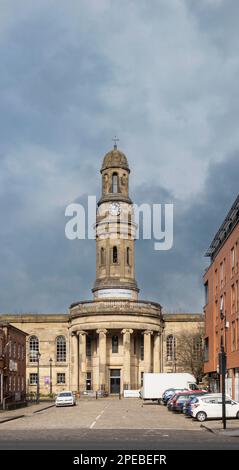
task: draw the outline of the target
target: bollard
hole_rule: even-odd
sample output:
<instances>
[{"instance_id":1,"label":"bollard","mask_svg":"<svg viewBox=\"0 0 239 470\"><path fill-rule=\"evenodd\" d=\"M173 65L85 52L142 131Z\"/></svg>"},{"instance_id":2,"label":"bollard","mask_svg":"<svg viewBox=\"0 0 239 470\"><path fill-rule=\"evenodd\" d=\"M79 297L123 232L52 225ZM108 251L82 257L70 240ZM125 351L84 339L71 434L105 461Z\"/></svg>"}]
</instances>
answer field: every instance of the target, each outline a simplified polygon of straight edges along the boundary
<instances>
[{"instance_id":1,"label":"bollard","mask_svg":"<svg viewBox=\"0 0 239 470\"><path fill-rule=\"evenodd\" d=\"M121 400L121 393L119 391L119 400Z\"/></svg>"},{"instance_id":2,"label":"bollard","mask_svg":"<svg viewBox=\"0 0 239 470\"><path fill-rule=\"evenodd\" d=\"M98 399L98 392L96 390L96 399Z\"/></svg>"}]
</instances>

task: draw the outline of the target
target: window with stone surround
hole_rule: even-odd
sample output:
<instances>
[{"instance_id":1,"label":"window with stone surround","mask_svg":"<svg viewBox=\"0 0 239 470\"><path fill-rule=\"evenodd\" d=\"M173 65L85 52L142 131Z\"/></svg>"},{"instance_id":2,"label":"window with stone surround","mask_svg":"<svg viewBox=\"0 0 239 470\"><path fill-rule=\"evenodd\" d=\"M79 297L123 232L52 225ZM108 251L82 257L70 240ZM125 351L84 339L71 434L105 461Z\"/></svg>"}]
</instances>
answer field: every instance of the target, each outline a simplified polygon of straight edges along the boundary
<instances>
[{"instance_id":1,"label":"window with stone surround","mask_svg":"<svg viewBox=\"0 0 239 470\"><path fill-rule=\"evenodd\" d=\"M39 341L37 337L35 336L31 336L29 340L29 361L30 363L37 362L37 357L39 350Z\"/></svg>"},{"instance_id":2,"label":"window with stone surround","mask_svg":"<svg viewBox=\"0 0 239 470\"><path fill-rule=\"evenodd\" d=\"M167 361L170 361L175 360L176 356L176 340L174 336L172 335L168 335L170 336L167 336L166 344L167 352Z\"/></svg>"},{"instance_id":3,"label":"window with stone surround","mask_svg":"<svg viewBox=\"0 0 239 470\"><path fill-rule=\"evenodd\" d=\"M65 373L57 373L57 385L65 384L66 382Z\"/></svg>"},{"instance_id":4,"label":"window with stone surround","mask_svg":"<svg viewBox=\"0 0 239 470\"><path fill-rule=\"evenodd\" d=\"M66 362L66 340L64 336L58 336L56 342L56 361L59 362Z\"/></svg>"},{"instance_id":5,"label":"window with stone surround","mask_svg":"<svg viewBox=\"0 0 239 470\"><path fill-rule=\"evenodd\" d=\"M29 380L30 385L37 385L38 381L38 374L36 373L30 373Z\"/></svg>"}]
</instances>

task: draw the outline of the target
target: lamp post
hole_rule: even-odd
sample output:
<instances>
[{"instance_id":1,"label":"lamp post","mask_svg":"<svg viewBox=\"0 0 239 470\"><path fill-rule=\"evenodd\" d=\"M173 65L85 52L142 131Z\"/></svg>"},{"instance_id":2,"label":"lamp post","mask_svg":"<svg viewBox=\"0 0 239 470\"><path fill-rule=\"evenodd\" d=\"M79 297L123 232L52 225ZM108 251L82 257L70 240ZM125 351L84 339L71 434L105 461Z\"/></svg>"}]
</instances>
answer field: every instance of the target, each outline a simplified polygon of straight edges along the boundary
<instances>
[{"instance_id":1,"label":"lamp post","mask_svg":"<svg viewBox=\"0 0 239 470\"><path fill-rule=\"evenodd\" d=\"M50 369L50 395L52 395L52 362L53 362L52 358L49 359Z\"/></svg>"},{"instance_id":2,"label":"lamp post","mask_svg":"<svg viewBox=\"0 0 239 470\"><path fill-rule=\"evenodd\" d=\"M40 384L39 369L39 365L40 357L41 355L39 351L37 353L37 395L36 399L37 403L39 403L40 395Z\"/></svg>"}]
</instances>

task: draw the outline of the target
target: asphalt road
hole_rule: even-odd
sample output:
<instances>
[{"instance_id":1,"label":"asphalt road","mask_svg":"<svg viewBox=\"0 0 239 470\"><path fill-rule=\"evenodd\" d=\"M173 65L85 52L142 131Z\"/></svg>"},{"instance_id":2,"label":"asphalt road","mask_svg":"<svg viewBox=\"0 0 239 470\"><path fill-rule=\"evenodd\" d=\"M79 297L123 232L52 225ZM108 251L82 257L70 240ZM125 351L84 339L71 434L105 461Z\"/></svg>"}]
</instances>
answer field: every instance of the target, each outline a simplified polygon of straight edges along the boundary
<instances>
[{"instance_id":1,"label":"asphalt road","mask_svg":"<svg viewBox=\"0 0 239 470\"><path fill-rule=\"evenodd\" d=\"M38 436L38 432L25 433L24 440L21 432L16 433L3 440L0 439L0 450L14 450L36 450L40 449L49 450L83 450L87 449L102 450L118 449L125 450L137 449L140 450L147 449L160 451L165 450L239 450L239 439L215 435L205 430L192 432L186 431L152 430L112 430L93 430L85 429L68 431L67 436L64 431L54 429L54 438L50 433L46 433L44 438Z\"/></svg>"}]
</instances>

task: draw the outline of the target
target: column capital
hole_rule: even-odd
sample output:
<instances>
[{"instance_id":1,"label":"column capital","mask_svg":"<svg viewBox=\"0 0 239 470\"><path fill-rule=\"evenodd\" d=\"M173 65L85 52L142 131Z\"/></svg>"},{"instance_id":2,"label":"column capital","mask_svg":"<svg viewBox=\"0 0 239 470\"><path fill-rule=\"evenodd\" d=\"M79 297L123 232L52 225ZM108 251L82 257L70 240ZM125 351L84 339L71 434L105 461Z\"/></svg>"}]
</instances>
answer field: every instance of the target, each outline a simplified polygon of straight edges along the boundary
<instances>
[{"instance_id":1,"label":"column capital","mask_svg":"<svg viewBox=\"0 0 239 470\"><path fill-rule=\"evenodd\" d=\"M106 329L100 328L102 329L97 329L96 332L98 334L107 334L108 330Z\"/></svg>"},{"instance_id":2,"label":"column capital","mask_svg":"<svg viewBox=\"0 0 239 470\"><path fill-rule=\"evenodd\" d=\"M78 330L76 333L78 336L83 335L81 336L87 335L87 332L86 332L82 330Z\"/></svg>"},{"instance_id":3,"label":"column capital","mask_svg":"<svg viewBox=\"0 0 239 470\"><path fill-rule=\"evenodd\" d=\"M129 329L131 328L127 329L128 328L122 330L121 331L121 332L123 335L127 333L132 334L133 333L133 329Z\"/></svg>"},{"instance_id":4,"label":"column capital","mask_svg":"<svg viewBox=\"0 0 239 470\"><path fill-rule=\"evenodd\" d=\"M153 330L145 330L145 332L144 330L142 334L147 335L152 335L154 333Z\"/></svg>"}]
</instances>

